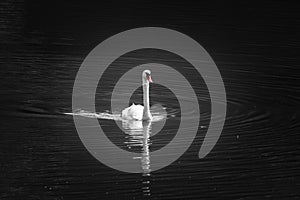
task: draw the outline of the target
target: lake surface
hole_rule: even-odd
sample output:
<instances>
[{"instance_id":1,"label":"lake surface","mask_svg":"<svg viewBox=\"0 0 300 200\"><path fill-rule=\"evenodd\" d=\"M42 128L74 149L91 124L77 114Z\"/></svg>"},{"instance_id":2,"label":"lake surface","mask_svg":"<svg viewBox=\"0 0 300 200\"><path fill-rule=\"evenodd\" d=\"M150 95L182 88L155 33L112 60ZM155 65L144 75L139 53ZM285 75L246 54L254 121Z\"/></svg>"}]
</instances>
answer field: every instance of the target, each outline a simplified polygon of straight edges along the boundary
<instances>
[{"instance_id":1,"label":"lake surface","mask_svg":"<svg viewBox=\"0 0 300 200\"><path fill-rule=\"evenodd\" d=\"M299 141L299 110L300 85L298 69L299 61L299 39L295 30L300 19L296 5L278 2L267 4L213 4L205 3L201 6L186 5L175 3L163 3L159 6L147 4L127 4L116 7L107 3L91 5L86 3L37 2L7 1L0 2L1 8L0 29L1 41L0 47L1 69L1 127L0 154L1 166L0 199L205 199L300 199L299 186ZM144 49L128 53L120 57L99 83L95 98L96 102L96 112L72 110L72 92L76 75L84 59L93 48L110 36L129 29L143 26L154 26L170 28L188 35L201 44L211 56L218 67L223 79L227 96L227 108L226 119L223 131L216 145L206 157L199 159L198 154L211 119L219 116L211 116L211 100L204 80L194 74L190 64L169 52L155 49ZM181 118L183 114L191 118L195 117L194 109L181 114L178 98L168 88L155 83L155 73L151 74L154 83L150 85L150 102L155 116L164 116L161 120L151 124L129 123L113 119L119 113L112 113L110 105L113 85L124 68L135 66L150 62L155 62L182 69L185 76L192 84L198 99L201 119L199 125L197 135L190 146L181 157L168 166L156 171L151 171L151 154L169 144L175 136L180 123L184 123L186 130L190 129L189 118ZM110 141L122 150L139 154L139 167L143 173L124 173L108 167L97 160L84 146L76 130L73 119L75 113L84 118L97 119ZM142 103L142 89L138 88L130 97L129 105L133 103ZM188 96L180 97L193 106L196 102ZM128 80L128 86L137 80ZM185 142L184 138L177 148Z\"/></svg>"}]
</instances>

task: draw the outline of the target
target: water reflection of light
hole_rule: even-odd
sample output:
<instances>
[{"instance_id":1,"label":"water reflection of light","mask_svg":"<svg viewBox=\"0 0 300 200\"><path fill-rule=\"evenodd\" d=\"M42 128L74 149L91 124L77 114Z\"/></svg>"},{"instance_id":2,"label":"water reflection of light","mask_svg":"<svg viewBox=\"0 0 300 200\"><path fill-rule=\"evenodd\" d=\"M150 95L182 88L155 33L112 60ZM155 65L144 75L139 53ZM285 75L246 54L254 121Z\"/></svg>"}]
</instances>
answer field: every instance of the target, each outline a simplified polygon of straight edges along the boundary
<instances>
[{"instance_id":1,"label":"water reflection of light","mask_svg":"<svg viewBox=\"0 0 300 200\"><path fill-rule=\"evenodd\" d=\"M137 150L141 153L139 157L135 157L132 159L140 159L141 163L141 168L143 173L142 180L142 187L143 195L150 196L151 163L150 158L150 152L149 148L151 144L150 137L158 133L164 126L165 122L168 117L168 113L166 112L166 108L159 104L154 104L150 109L153 117L152 121L137 121L133 120L129 121L123 120L120 112L109 113L109 112L96 113L87 111L80 109L76 110L71 113L64 113L64 114L91 118L95 118L107 120L115 120L120 128L122 127L123 132L127 135L124 137L127 139L125 143L128 149L132 149ZM174 117L177 112L176 111L171 111L169 117Z\"/></svg>"},{"instance_id":2,"label":"water reflection of light","mask_svg":"<svg viewBox=\"0 0 300 200\"><path fill-rule=\"evenodd\" d=\"M151 127L152 123L149 121L122 121L122 126L127 136L128 141L126 142L128 148L141 147L141 156L132 158L135 159L140 159L141 161L141 167L143 171L143 175L142 186L143 195L148 196L150 196L150 174L151 170L150 165L150 154L149 147L151 144L150 139Z\"/></svg>"}]
</instances>

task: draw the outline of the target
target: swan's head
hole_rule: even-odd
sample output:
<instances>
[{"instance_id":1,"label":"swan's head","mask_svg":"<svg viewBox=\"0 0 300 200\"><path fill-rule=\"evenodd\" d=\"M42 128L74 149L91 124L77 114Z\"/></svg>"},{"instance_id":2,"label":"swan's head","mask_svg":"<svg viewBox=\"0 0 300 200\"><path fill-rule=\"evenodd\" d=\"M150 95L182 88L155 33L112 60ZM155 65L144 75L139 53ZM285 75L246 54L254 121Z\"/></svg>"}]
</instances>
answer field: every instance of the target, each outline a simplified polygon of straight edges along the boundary
<instances>
[{"instance_id":1,"label":"swan's head","mask_svg":"<svg viewBox=\"0 0 300 200\"><path fill-rule=\"evenodd\" d=\"M149 70L144 70L142 74L143 85L144 84L152 83L151 75L151 71Z\"/></svg>"}]
</instances>

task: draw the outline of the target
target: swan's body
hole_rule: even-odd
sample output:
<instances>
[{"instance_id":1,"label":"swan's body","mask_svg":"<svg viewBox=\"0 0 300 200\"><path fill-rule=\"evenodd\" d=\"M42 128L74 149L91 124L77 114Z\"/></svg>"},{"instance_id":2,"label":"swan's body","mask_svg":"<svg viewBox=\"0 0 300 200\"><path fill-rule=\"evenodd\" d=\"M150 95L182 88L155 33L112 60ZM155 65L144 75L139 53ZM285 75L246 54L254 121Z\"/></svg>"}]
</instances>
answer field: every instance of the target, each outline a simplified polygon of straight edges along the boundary
<instances>
[{"instance_id":1,"label":"swan's body","mask_svg":"<svg viewBox=\"0 0 300 200\"><path fill-rule=\"evenodd\" d=\"M144 106L140 105L137 105L133 104L129 107L125 108L122 112L122 118L128 120L143 120L143 116Z\"/></svg>"},{"instance_id":2,"label":"swan's body","mask_svg":"<svg viewBox=\"0 0 300 200\"><path fill-rule=\"evenodd\" d=\"M149 83L152 82L150 70L144 70L142 74L143 92L143 101L144 105L145 106L132 104L130 107L126 108L122 111L122 118L126 120L152 120L152 116L150 112L149 97Z\"/></svg>"}]
</instances>

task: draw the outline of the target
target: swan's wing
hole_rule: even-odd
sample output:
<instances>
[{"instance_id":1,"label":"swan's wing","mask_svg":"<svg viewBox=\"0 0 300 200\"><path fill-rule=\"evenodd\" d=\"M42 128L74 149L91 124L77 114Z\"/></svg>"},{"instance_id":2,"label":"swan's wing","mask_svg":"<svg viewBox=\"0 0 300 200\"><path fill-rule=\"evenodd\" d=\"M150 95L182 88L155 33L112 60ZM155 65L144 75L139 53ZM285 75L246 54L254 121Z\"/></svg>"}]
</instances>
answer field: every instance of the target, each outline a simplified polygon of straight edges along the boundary
<instances>
[{"instance_id":1,"label":"swan's wing","mask_svg":"<svg viewBox=\"0 0 300 200\"><path fill-rule=\"evenodd\" d=\"M132 118L133 119L138 120L142 120L143 116L143 111L144 107L140 105L132 105L130 111Z\"/></svg>"},{"instance_id":2,"label":"swan's wing","mask_svg":"<svg viewBox=\"0 0 300 200\"><path fill-rule=\"evenodd\" d=\"M133 105L135 104L131 105L130 107L126 108L122 111L122 118L130 120L142 120L143 116L143 111L144 107L140 105Z\"/></svg>"},{"instance_id":3,"label":"swan's wing","mask_svg":"<svg viewBox=\"0 0 300 200\"><path fill-rule=\"evenodd\" d=\"M128 110L131 108L129 107L125 108L123 111L122 109L122 113L121 117L124 119L128 119Z\"/></svg>"}]
</instances>

